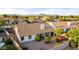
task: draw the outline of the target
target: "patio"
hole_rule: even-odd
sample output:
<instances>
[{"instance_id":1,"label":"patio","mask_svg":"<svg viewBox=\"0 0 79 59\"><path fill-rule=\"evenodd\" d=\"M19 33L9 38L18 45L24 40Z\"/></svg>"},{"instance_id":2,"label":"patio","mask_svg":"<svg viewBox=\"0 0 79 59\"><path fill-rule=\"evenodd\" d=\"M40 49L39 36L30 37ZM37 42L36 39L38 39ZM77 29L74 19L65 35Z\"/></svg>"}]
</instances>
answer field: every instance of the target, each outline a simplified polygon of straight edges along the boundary
<instances>
[{"instance_id":1,"label":"patio","mask_svg":"<svg viewBox=\"0 0 79 59\"><path fill-rule=\"evenodd\" d=\"M45 40L40 40L42 41L34 41L21 43L21 46L24 48L28 48L28 50L46 50L53 47L53 43L49 43L47 44L43 41Z\"/></svg>"}]
</instances>

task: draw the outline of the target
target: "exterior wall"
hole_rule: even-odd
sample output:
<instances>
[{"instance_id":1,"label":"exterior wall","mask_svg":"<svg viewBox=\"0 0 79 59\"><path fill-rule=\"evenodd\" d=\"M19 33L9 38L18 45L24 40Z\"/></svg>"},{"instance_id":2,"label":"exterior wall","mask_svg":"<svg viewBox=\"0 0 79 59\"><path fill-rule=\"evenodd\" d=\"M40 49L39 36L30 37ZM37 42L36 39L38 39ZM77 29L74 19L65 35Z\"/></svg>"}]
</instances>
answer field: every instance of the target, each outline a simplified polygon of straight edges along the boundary
<instances>
[{"instance_id":1,"label":"exterior wall","mask_svg":"<svg viewBox=\"0 0 79 59\"><path fill-rule=\"evenodd\" d=\"M26 42L28 42L36 39L35 38L36 35L32 35L31 39L29 39L29 36L25 36L23 41L21 41L21 43ZM21 40L21 37L20 38Z\"/></svg>"},{"instance_id":2,"label":"exterior wall","mask_svg":"<svg viewBox=\"0 0 79 59\"><path fill-rule=\"evenodd\" d=\"M29 39L29 36L24 36L24 40L21 40L21 38L18 31L17 27L15 25L14 31L15 29L15 33L20 43L27 42L34 40L35 40L35 36L37 35L32 35L31 39ZM50 37L50 32L49 35Z\"/></svg>"},{"instance_id":3,"label":"exterior wall","mask_svg":"<svg viewBox=\"0 0 79 59\"><path fill-rule=\"evenodd\" d=\"M29 36L25 36L23 41L22 39L21 41L21 38L18 32L18 30L16 26L15 26L14 30L15 30L16 35L20 43L27 42L34 40L35 40L35 36L37 35L32 35L31 39L29 39Z\"/></svg>"},{"instance_id":4,"label":"exterior wall","mask_svg":"<svg viewBox=\"0 0 79 59\"><path fill-rule=\"evenodd\" d=\"M2 42L3 41L1 36L0 38L0 42Z\"/></svg>"}]
</instances>

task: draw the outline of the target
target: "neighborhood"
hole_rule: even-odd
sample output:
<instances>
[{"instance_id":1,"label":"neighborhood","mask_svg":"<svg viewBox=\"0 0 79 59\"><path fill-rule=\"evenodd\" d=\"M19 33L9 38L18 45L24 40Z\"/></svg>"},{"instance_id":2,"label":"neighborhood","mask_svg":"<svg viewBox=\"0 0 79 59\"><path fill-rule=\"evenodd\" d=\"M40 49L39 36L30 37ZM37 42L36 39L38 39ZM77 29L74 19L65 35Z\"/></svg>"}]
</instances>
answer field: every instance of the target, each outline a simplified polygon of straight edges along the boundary
<instances>
[{"instance_id":1,"label":"neighborhood","mask_svg":"<svg viewBox=\"0 0 79 59\"><path fill-rule=\"evenodd\" d=\"M77 32L73 29L75 29L78 30L79 28L78 29L79 23L79 21L56 21L58 19L55 19L55 21L50 21L49 19L52 19L45 16L46 15L42 16L39 16L39 17L35 19L29 18L27 18L31 20L26 20L25 18L16 16L15 19L13 18L8 17L10 16L4 15L1 17L2 21L1 19L0 36L0 46L1 50L6 49L10 49L17 50L15 49L24 50L67 50L74 49L78 49L78 44L75 44L78 42L74 42L74 41L70 39L72 38L74 38L69 35L73 35L72 36L75 34L73 32L75 31L75 33ZM77 36L78 34L78 33L76 34Z\"/></svg>"}]
</instances>

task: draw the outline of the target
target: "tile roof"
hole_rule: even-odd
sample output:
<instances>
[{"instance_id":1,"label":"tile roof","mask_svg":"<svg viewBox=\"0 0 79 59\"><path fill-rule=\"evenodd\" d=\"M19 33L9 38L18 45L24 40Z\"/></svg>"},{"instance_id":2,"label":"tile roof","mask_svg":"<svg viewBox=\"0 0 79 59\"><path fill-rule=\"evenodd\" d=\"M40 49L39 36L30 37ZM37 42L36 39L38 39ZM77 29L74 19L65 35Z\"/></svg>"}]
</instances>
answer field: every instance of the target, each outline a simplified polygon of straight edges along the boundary
<instances>
[{"instance_id":1,"label":"tile roof","mask_svg":"<svg viewBox=\"0 0 79 59\"><path fill-rule=\"evenodd\" d=\"M78 23L79 25L79 21L70 21L70 26L68 26L68 21L63 21L61 22L53 22L53 25L57 26L55 27L66 28L73 28L77 26Z\"/></svg>"},{"instance_id":2,"label":"tile roof","mask_svg":"<svg viewBox=\"0 0 79 59\"><path fill-rule=\"evenodd\" d=\"M43 33L52 32L54 28L51 28L53 27L47 24L48 23L43 23L45 28L43 29L41 29L40 25L42 24L40 23L35 23L29 24L23 23L19 23L15 26L17 26L18 30L20 36L24 36L31 35L39 34ZM73 28L77 26L78 23L79 25L79 21L72 21L70 24L72 25L68 26L68 21L64 21L66 22L53 22L53 25L57 26L55 27L66 28Z\"/></svg>"},{"instance_id":3,"label":"tile roof","mask_svg":"<svg viewBox=\"0 0 79 59\"><path fill-rule=\"evenodd\" d=\"M42 27L40 25L42 24L38 23L28 24L24 23L20 23L18 24L17 25L18 31L20 36L23 36L32 35L44 33L51 32L53 31L53 28L49 25L45 23L43 23L44 25L44 29L39 28Z\"/></svg>"}]
</instances>

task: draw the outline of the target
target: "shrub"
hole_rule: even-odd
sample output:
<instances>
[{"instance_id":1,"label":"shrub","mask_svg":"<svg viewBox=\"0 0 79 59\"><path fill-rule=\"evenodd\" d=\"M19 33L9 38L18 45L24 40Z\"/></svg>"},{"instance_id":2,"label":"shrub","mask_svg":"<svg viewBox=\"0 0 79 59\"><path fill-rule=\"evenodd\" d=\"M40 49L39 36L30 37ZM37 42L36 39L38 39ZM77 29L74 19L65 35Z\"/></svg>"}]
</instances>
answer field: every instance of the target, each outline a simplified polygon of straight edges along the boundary
<instances>
[{"instance_id":1,"label":"shrub","mask_svg":"<svg viewBox=\"0 0 79 59\"><path fill-rule=\"evenodd\" d=\"M59 28L57 28L54 30L54 34L59 35L63 33L64 33L63 29Z\"/></svg>"},{"instance_id":2,"label":"shrub","mask_svg":"<svg viewBox=\"0 0 79 59\"><path fill-rule=\"evenodd\" d=\"M6 45L6 50L18 50L14 47L12 46L14 45Z\"/></svg>"},{"instance_id":3,"label":"shrub","mask_svg":"<svg viewBox=\"0 0 79 59\"><path fill-rule=\"evenodd\" d=\"M56 36L55 35L54 40L57 42L61 42L65 40L66 40L68 39L63 36L58 36L60 35Z\"/></svg>"},{"instance_id":4,"label":"shrub","mask_svg":"<svg viewBox=\"0 0 79 59\"><path fill-rule=\"evenodd\" d=\"M50 42L50 40L49 36L45 36L45 42L48 43Z\"/></svg>"},{"instance_id":5,"label":"shrub","mask_svg":"<svg viewBox=\"0 0 79 59\"><path fill-rule=\"evenodd\" d=\"M57 47L61 44L58 43L54 43L54 46Z\"/></svg>"},{"instance_id":6,"label":"shrub","mask_svg":"<svg viewBox=\"0 0 79 59\"><path fill-rule=\"evenodd\" d=\"M77 45L75 41L71 40L70 45L72 48L75 48Z\"/></svg>"},{"instance_id":7,"label":"shrub","mask_svg":"<svg viewBox=\"0 0 79 59\"><path fill-rule=\"evenodd\" d=\"M5 45L12 45L13 44L12 40L8 39L5 41Z\"/></svg>"},{"instance_id":8,"label":"shrub","mask_svg":"<svg viewBox=\"0 0 79 59\"><path fill-rule=\"evenodd\" d=\"M55 35L54 40L57 42L59 42L59 38L56 36Z\"/></svg>"},{"instance_id":9,"label":"shrub","mask_svg":"<svg viewBox=\"0 0 79 59\"><path fill-rule=\"evenodd\" d=\"M40 35L36 35L35 39L36 41L40 41L41 40Z\"/></svg>"}]
</instances>

